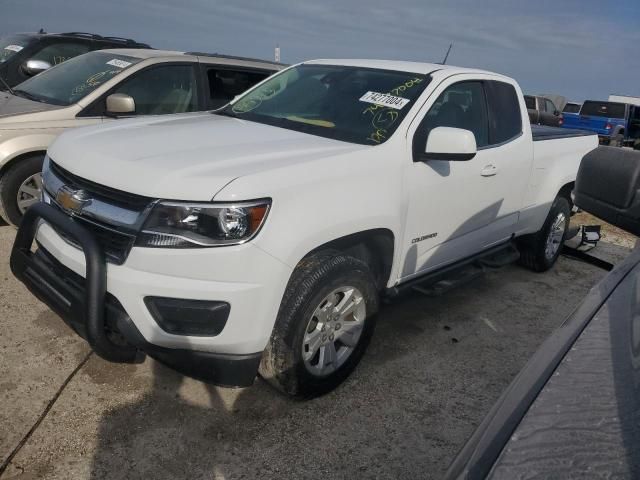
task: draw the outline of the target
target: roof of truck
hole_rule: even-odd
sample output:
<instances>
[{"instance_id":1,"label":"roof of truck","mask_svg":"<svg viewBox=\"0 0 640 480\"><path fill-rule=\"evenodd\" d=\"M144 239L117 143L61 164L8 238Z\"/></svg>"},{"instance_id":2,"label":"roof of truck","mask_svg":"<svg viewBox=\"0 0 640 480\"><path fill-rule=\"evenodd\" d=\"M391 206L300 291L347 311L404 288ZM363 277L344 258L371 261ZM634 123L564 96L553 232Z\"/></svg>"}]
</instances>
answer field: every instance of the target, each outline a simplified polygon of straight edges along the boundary
<instances>
[{"instance_id":1,"label":"roof of truck","mask_svg":"<svg viewBox=\"0 0 640 480\"><path fill-rule=\"evenodd\" d=\"M344 65L360 67L402 71L424 74L432 73L437 70L446 70L450 73L482 73L495 74L484 70L423 62L386 60L364 59L315 59L317 60L306 61L302 63L309 64Z\"/></svg>"}]
</instances>

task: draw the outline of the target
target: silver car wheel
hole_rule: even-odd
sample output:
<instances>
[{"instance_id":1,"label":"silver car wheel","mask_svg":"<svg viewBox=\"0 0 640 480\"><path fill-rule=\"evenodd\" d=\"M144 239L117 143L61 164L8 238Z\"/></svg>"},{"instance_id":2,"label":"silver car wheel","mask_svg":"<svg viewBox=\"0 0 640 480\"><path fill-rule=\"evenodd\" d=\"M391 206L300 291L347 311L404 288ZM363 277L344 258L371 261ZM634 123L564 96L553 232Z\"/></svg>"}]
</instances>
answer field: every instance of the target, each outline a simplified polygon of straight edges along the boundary
<instances>
[{"instance_id":1,"label":"silver car wheel","mask_svg":"<svg viewBox=\"0 0 640 480\"><path fill-rule=\"evenodd\" d=\"M19 186L17 194L17 205L20 212L22 215L32 205L40 201L42 188L42 176L40 172L30 176Z\"/></svg>"},{"instance_id":2,"label":"silver car wheel","mask_svg":"<svg viewBox=\"0 0 640 480\"><path fill-rule=\"evenodd\" d=\"M317 377L325 377L331 374L341 367L351 355L360 341L366 317L366 306L363 294L359 289L349 286L345 286L334 290L322 300L315 310L310 319L305 330L302 347L302 353L304 364L308 372Z\"/></svg>"},{"instance_id":3,"label":"silver car wheel","mask_svg":"<svg viewBox=\"0 0 640 480\"><path fill-rule=\"evenodd\" d=\"M567 222L567 218L563 212L559 212L552 224L547 239L545 249L545 255L548 260L552 260L556 255L561 246L565 231Z\"/></svg>"}]
</instances>

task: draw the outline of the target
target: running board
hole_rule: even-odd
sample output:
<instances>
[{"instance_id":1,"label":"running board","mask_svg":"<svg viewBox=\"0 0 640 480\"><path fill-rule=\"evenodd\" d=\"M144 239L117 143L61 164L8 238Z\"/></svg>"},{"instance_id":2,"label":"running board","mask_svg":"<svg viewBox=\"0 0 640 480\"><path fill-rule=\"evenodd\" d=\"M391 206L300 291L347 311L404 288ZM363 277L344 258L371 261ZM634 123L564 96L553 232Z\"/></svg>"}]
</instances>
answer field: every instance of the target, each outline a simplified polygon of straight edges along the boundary
<instances>
[{"instance_id":1,"label":"running board","mask_svg":"<svg viewBox=\"0 0 640 480\"><path fill-rule=\"evenodd\" d=\"M451 273L449 277L430 284L426 280L424 285L413 285L411 288L416 291L428 296L439 296L457 287L461 286L470 282L476 278L484 274L485 270L482 266L470 264L456 271Z\"/></svg>"},{"instance_id":2,"label":"running board","mask_svg":"<svg viewBox=\"0 0 640 480\"><path fill-rule=\"evenodd\" d=\"M513 241L489 249L481 253L447 266L434 272L429 272L423 275L396 286L386 289L385 296L393 298L412 290L431 296L440 295L454 288L467 283L481 275L488 269L496 269L518 261L520 254Z\"/></svg>"}]
</instances>

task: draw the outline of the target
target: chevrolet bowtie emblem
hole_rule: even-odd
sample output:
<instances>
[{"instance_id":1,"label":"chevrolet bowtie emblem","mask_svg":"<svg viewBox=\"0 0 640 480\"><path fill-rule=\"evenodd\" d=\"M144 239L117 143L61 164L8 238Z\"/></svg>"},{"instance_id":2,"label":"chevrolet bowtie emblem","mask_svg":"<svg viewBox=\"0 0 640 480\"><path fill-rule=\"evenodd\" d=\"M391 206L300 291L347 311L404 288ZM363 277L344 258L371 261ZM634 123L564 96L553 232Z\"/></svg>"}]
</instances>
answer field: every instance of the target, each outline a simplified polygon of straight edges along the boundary
<instances>
[{"instance_id":1,"label":"chevrolet bowtie emblem","mask_svg":"<svg viewBox=\"0 0 640 480\"><path fill-rule=\"evenodd\" d=\"M56 202L66 211L73 213L79 213L82 209L85 206L91 202L91 198L87 192L83 190L75 190L63 185L56 193Z\"/></svg>"}]
</instances>

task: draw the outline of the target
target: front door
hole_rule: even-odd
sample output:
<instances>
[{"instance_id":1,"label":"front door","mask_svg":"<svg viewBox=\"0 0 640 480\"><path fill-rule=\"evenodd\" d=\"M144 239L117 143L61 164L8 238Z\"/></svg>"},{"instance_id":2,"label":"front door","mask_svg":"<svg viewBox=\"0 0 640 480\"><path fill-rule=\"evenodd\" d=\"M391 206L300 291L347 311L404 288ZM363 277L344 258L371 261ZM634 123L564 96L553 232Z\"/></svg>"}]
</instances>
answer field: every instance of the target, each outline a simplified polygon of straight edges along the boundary
<instances>
[{"instance_id":1,"label":"front door","mask_svg":"<svg viewBox=\"0 0 640 480\"><path fill-rule=\"evenodd\" d=\"M515 88L511 84L488 80L467 80L440 86L436 99L413 132L409 132L408 141L412 143L412 155L420 149L424 150L429 132L439 126L462 128L474 132L478 150L474 158L466 161L431 160L424 162L411 162L408 166L405 184L409 189L409 203L404 241L404 262L400 275L403 280L470 256L488 247L507 240L515 231L521 204L530 173L533 152L531 138L525 138L521 109Z\"/></svg>"}]
</instances>

